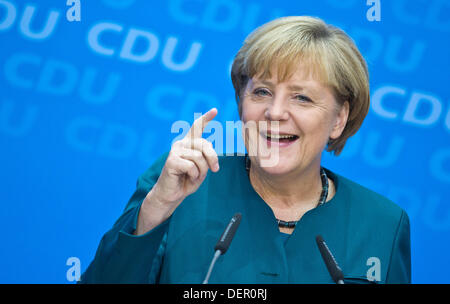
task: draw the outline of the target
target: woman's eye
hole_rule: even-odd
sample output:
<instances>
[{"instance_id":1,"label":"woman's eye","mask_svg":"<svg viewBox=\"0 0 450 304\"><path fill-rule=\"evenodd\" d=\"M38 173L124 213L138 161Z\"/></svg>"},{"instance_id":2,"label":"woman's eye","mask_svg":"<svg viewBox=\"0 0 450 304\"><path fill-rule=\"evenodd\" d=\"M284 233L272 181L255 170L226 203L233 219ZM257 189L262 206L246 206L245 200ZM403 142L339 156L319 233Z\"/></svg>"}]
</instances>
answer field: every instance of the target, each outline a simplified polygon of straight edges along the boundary
<instances>
[{"instance_id":1,"label":"woman's eye","mask_svg":"<svg viewBox=\"0 0 450 304\"><path fill-rule=\"evenodd\" d=\"M305 102L305 101L308 102L312 102L312 100L308 97L304 95L296 95L295 97L297 100Z\"/></svg>"},{"instance_id":2,"label":"woman's eye","mask_svg":"<svg viewBox=\"0 0 450 304\"><path fill-rule=\"evenodd\" d=\"M270 92L265 89L255 89L253 93L258 96L266 96L270 95Z\"/></svg>"}]
</instances>

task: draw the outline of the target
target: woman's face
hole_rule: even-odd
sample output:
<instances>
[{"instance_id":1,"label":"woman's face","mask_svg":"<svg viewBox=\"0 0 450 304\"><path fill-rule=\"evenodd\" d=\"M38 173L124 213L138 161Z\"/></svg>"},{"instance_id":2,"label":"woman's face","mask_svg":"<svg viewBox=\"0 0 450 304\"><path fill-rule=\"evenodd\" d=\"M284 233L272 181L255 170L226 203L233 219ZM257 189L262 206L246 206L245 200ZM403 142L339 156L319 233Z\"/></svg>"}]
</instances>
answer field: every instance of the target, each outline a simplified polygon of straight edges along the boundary
<instances>
[{"instance_id":1,"label":"woman's face","mask_svg":"<svg viewBox=\"0 0 450 304\"><path fill-rule=\"evenodd\" d=\"M278 175L302 171L320 163L321 154L330 138L334 139L340 136L345 126L348 115L348 102L339 107L330 88L302 72L301 66L291 78L279 84L276 77L277 73L273 70L271 79L259 79L255 77L249 80L242 101L242 120L245 126L251 121L250 125L255 125L256 131L244 134L245 144L253 162L255 161L266 173ZM263 163L261 153L268 150L278 155L271 155L272 161ZM260 151L255 154L249 151ZM276 138L281 136L290 138Z\"/></svg>"}]
</instances>

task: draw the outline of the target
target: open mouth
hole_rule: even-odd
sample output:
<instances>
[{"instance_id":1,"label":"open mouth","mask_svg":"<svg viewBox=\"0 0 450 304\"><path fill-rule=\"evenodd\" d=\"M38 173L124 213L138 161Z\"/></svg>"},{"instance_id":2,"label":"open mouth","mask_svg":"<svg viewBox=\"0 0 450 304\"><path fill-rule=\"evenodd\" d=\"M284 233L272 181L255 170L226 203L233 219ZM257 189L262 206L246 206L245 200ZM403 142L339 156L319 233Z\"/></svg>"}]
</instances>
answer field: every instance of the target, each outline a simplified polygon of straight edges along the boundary
<instances>
[{"instance_id":1,"label":"open mouth","mask_svg":"<svg viewBox=\"0 0 450 304\"><path fill-rule=\"evenodd\" d=\"M298 137L297 135L290 135L272 134L266 134L266 139L272 141L289 142L293 141L299 138Z\"/></svg>"},{"instance_id":2,"label":"open mouth","mask_svg":"<svg viewBox=\"0 0 450 304\"><path fill-rule=\"evenodd\" d=\"M275 134L267 133L262 136L270 143L288 144L293 142L299 138L297 135L291 134Z\"/></svg>"}]
</instances>

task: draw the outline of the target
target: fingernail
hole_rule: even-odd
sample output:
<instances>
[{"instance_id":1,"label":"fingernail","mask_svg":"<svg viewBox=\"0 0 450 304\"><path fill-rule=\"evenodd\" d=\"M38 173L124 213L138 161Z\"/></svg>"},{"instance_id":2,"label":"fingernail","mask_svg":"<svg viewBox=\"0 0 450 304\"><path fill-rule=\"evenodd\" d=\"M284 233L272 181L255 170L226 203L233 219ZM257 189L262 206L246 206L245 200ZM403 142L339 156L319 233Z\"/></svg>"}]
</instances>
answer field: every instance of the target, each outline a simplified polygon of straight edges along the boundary
<instances>
[{"instance_id":1,"label":"fingernail","mask_svg":"<svg viewBox=\"0 0 450 304\"><path fill-rule=\"evenodd\" d=\"M217 162L214 166L214 170L217 171L219 170L219 165Z\"/></svg>"}]
</instances>

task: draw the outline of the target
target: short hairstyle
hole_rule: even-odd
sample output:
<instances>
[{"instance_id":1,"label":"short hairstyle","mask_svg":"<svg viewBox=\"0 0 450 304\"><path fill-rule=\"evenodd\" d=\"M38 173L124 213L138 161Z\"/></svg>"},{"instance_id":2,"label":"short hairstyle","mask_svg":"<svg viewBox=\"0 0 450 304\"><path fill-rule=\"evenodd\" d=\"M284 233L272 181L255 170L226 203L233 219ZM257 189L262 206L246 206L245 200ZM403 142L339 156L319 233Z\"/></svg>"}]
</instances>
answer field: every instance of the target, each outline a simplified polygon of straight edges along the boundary
<instances>
[{"instance_id":1,"label":"short hairstyle","mask_svg":"<svg viewBox=\"0 0 450 304\"><path fill-rule=\"evenodd\" d=\"M319 18L307 16L291 16L276 19L257 28L246 39L234 59L231 71L231 77L234 89L240 117L242 113L241 100L249 79L255 76L264 79L271 78L271 69L276 66L278 81L282 82L290 78L301 62L312 76L331 88L338 105L342 106L346 100L349 104L349 114L347 123L340 137L329 140L326 150L336 155L340 154L348 138L355 134L360 127L369 110L370 101L369 78L367 64L352 39L342 30L334 26L327 24Z\"/></svg>"}]
</instances>

